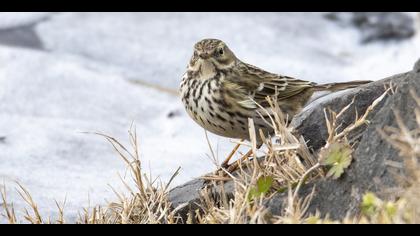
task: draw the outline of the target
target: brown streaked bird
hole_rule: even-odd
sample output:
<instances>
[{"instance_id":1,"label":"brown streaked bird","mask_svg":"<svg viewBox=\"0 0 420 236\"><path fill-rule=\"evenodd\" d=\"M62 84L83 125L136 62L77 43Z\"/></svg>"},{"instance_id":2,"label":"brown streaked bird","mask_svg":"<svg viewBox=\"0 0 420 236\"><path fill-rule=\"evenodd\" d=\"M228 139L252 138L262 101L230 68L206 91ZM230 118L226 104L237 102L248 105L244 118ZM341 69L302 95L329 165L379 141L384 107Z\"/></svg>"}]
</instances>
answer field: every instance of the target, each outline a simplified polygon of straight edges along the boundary
<instances>
[{"instance_id":1,"label":"brown streaked bird","mask_svg":"<svg viewBox=\"0 0 420 236\"><path fill-rule=\"evenodd\" d=\"M194 53L188 65L180 86L180 93L187 112L192 118L196 122L205 129L217 135L232 138L249 140L248 118L253 118L256 129L261 129L265 134L269 135L273 133L273 129L264 120L259 114L265 114L257 104L267 107L266 97L275 95L281 109L291 119L307 104L314 92L321 91L337 91L357 87L372 81L355 81L342 83L318 84L268 72L255 66L246 63L237 58L223 41L216 39L204 39L194 45Z\"/></svg>"}]
</instances>

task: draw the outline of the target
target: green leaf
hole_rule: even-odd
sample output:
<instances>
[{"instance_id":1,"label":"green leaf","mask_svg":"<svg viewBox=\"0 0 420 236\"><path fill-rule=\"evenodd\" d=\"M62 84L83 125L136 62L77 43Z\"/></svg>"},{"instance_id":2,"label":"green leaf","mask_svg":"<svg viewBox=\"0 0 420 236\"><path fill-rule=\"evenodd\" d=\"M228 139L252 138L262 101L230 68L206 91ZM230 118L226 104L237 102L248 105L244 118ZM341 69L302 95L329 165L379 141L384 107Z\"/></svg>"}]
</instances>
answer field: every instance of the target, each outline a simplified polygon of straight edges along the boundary
<instances>
[{"instance_id":1,"label":"green leaf","mask_svg":"<svg viewBox=\"0 0 420 236\"><path fill-rule=\"evenodd\" d=\"M260 177L257 182L258 190L259 192L263 194L267 193L270 189L273 183L273 178L270 176L266 176L268 177Z\"/></svg>"},{"instance_id":2,"label":"green leaf","mask_svg":"<svg viewBox=\"0 0 420 236\"><path fill-rule=\"evenodd\" d=\"M337 179L343 174L345 169L348 168L351 163L352 159L352 150L349 144L345 143L338 142L330 145L328 148L321 151L321 164L324 165L329 166L330 168L326 176L328 177L332 177L333 179Z\"/></svg>"},{"instance_id":3,"label":"green leaf","mask_svg":"<svg viewBox=\"0 0 420 236\"><path fill-rule=\"evenodd\" d=\"M362 213L367 216L371 216L375 214L378 210L379 205L380 207L381 201L381 200L377 198L375 194L368 192L363 197L361 207Z\"/></svg>"},{"instance_id":4,"label":"green leaf","mask_svg":"<svg viewBox=\"0 0 420 236\"><path fill-rule=\"evenodd\" d=\"M396 215L397 211L397 205L395 203L391 202L387 202L385 205L385 210L389 217L394 217Z\"/></svg>"},{"instance_id":5,"label":"green leaf","mask_svg":"<svg viewBox=\"0 0 420 236\"><path fill-rule=\"evenodd\" d=\"M311 216L307 218L306 221L307 224L316 224L320 222L321 221L319 217L317 216Z\"/></svg>"},{"instance_id":6,"label":"green leaf","mask_svg":"<svg viewBox=\"0 0 420 236\"><path fill-rule=\"evenodd\" d=\"M259 195L258 191L256 187L252 187L254 188L251 188L248 196L248 201L251 201L255 198L259 196Z\"/></svg>"},{"instance_id":7,"label":"green leaf","mask_svg":"<svg viewBox=\"0 0 420 236\"><path fill-rule=\"evenodd\" d=\"M264 194L265 194L271 189L273 182L273 178L270 176L265 176L267 177L261 176L257 181L257 186L250 189L250 191L248 196L248 200L250 201L257 197L259 197Z\"/></svg>"}]
</instances>

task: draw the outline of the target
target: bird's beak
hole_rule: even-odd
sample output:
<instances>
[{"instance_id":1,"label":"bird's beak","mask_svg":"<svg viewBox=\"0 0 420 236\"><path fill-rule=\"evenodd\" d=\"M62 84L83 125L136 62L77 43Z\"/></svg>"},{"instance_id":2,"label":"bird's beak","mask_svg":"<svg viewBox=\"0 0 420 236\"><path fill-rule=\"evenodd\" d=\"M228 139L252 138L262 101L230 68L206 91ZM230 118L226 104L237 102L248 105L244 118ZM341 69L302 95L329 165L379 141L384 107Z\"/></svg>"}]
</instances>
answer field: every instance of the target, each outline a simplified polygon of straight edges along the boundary
<instances>
[{"instance_id":1,"label":"bird's beak","mask_svg":"<svg viewBox=\"0 0 420 236\"><path fill-rule=\"evenodd\" d=\"M199 56L201 59L209 59L210 58L210 54L206 52L202 52L204 53L200 53Z\"/></svg>"}]
</instances>

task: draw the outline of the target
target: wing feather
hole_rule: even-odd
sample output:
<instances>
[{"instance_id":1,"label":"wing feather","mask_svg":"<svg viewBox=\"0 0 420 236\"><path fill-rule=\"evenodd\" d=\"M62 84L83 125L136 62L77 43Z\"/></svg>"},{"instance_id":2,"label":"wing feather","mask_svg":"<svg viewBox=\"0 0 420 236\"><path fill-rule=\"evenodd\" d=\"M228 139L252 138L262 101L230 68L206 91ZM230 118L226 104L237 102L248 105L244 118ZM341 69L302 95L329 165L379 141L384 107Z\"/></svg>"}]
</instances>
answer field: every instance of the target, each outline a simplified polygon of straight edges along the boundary
<instances>
[{"instance_id":1,"label":"wing feather","mask_svg":"<svg viewBox=\"0 0 420 236\"><path fill-rule=\"evenodd\" d=\"M255 102L256 102L262 105L266 104L266 96L275 96L279 101L287 99L300 93L306 89L314 86L315 84L311 82L296 79L291 77L278 75L270 73L252 65L244 63L240 63L237 68L239 69L236 73L232 73L226 77L227 86L235 89L236 99L239 105L246 109L257 108Z\"/></svg>"}]
</instances>

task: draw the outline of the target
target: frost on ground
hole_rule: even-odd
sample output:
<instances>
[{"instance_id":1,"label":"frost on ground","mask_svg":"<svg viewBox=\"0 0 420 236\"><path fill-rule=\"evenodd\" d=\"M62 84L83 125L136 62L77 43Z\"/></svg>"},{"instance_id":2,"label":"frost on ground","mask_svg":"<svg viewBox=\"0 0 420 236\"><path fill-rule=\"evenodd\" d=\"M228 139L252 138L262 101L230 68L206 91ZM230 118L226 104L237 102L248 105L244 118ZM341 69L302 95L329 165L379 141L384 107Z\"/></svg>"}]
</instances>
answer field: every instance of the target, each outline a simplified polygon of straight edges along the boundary
<instances>
[{"instance_id":1,"label":"frost on ground","mask_svg":"<svg viewBox=\"0 0 420 236\"><path fill-rule=\"evenodd\" d=\"M0 134L6 137L4 143L0 143L1 153L0 177L8 187L15 186L13 181L17 181L28 188L39 205L40 209L47 213L56 211L54 200L62 201L67 197L66 212L73 216L83 206L87 206L89 197L92 204L103 203L105 199L111 199L115 196L107 184L118 187L120 183L117 173L124 175L125 169L122 161L117 156L109 144L101 137L95 135L82 133L98 131L112 135L121 140L127 140L127 131L132 121L137 124L141 150L145 168L152 167L152 173L167 180L179 166L183 167L177 183L209 171L213 165L204 157L208 149L201 129L193 124L184 114L171 118L167 116L173 109L181 109L181 104L171 95L157 93L150 89L134 86L120 77L91 70L83 65L82 61L71 56L51 54L26 50L0 47L0 61L2 66L0 70ZM11 187L8 191L17 209L21 209L23 203Z\"/></svg>"},{"instance_id":2,"label":"frost on ground","mask_svg":"<svg viewBox=\"0 0 420 236\"><path fill-rule=\"evenodd\" d=\"M408 71L420 53L418 38L397 43L377 43L363 46L358 43L359 33L353 28L340 27L324 18L318 13L169 13L62 13L52 15L34 27L48 51L40 51L0 46L0 179L8 188L9 198L18 210L25 206L14 190L14 181L18 181L30 191L42 212L51 215L57 212L54 200L61 202L67 198L65 211L72 220L83 206L101 204L115 197L109 185L121 189L118 173L124 175L126 169L109 144L101 137L83 133L98 131L127 142L127 132L133 120L137 127L144 167L149 168L154 176L161 176L165 182L178 167L183 168L173 184L179 184L215 169L207 157L210 153L203 130L188 117L177 97L155 89L135 85L128 80L138 80L173 89L177 87L191 53L193 44L202 38L211 37L223 39L241 59L271 71L318 82L342 81L356 79L378 79L397 73ZM46 13L7 14L0 13L0 27L18 26L45 17ZM221 158L229 152L233 145L229 140L210 135L214 147Z\"/></svg>"},{"instance_id":3,"label":"frost on ground","mask_svg":"<svg viewBox=\"0 0 420 236\"><path fill-rule=\"evenodd\" d=\"M187 62L191 55L194 43L203 38L218 38L224 40L239 57L247 62L277 73L281 73L317 82L340 81L355 79L377 79L406 70L415 62L420 51L420 46L409 40L401 43L380 43L364 46L360 46L360 32L350 26L341 26L327 19L320 13L152 13L67 13L54 16L52 20L39 24L36 29L48 50L81 55L118 67L125 77L159 84L163 86L175 88L178 84Z\"/></svg>"}]
</instances>

